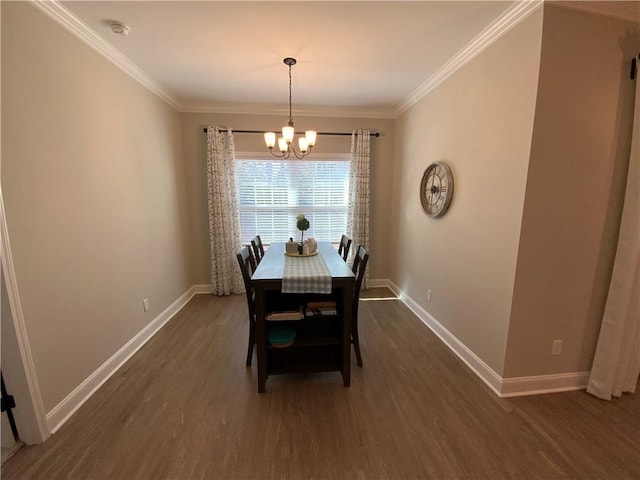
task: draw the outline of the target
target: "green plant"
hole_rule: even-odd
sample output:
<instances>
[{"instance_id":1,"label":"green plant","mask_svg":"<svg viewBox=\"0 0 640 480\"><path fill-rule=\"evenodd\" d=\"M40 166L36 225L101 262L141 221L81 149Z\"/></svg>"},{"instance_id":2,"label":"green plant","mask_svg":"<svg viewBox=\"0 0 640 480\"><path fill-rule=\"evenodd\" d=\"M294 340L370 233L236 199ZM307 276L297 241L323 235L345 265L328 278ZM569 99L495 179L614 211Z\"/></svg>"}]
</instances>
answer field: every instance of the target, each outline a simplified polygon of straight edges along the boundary
<instances>
[{"instance_id":1,"label":"green plant","mask_svg":"<svg viewBox=\"0 0 640 480\"><path fill-rule=\"evenodd\" d=\"M310 228L310 224L304 213L300 213L296 218L296 224L297 228L301 231L301 243L303 243L304 231L305 231Z\"/></svg>"}]
</instances>

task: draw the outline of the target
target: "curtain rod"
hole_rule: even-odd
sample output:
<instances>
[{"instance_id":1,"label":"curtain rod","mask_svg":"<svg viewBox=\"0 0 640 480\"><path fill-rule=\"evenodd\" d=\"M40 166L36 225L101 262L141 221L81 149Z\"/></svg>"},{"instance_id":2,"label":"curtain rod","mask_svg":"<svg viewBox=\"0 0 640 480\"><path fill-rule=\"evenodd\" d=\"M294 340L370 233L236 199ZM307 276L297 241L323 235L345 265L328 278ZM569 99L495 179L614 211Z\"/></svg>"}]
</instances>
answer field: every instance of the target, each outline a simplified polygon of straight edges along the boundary
<instances>
[{"instance_id":1,"label":"curtain rod","mask_svg":"<svg viewBox=\"0 0 640 480\"><path fill-rule=\"evenodd\" d=\"M317 132L317 135L322 135L345 136L351 136L352 134L351 132L347 133L348 132ZM265 133L265 131L251 130L231 130L235 133L263 134ZM380 132L370 132L370 136L376 137L380 137ZM203 133L208 133L208 128L206 127L203 129ZM305 132L295 132L295 134L304 135ZM225 132L228 130L223 128L219 130Z\"/></svg>"}]
</instances>

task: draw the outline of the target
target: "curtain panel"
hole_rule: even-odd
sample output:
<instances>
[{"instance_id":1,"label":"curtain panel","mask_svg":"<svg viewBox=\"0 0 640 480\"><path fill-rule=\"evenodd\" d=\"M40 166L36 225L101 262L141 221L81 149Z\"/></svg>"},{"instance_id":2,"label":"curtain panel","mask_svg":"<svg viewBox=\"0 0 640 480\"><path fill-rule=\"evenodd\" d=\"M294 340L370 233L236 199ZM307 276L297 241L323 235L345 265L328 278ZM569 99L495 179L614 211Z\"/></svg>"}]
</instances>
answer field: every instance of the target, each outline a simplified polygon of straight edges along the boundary
<instances>
[{"instance_id":1,"label":"curtain panel","mask_svg":"<svg viewBox=\"0 0 640 480\"><path fill-rule=\"evenodd\" d=\"M230 128L223 131L218 127L209 126L207 132L207 175L210 251L212 293L219 295L226 295L244 292L243 282L237 262L236 255L241 247L239 223L239 211L237 197L237 187L235 177L235 154L234 137Z\"/></svg>"},{"instance_id":2,"label":"curtain panel","mask_svg":"<svg viewBox=\"0 0 640 480\"><path fill-rule=\"evenodd\" d=\"M357 246L362 245L370 255L369 244L370 192L369 186L370 182L370 130L354 130L352 135L350 157L350 170L349 193L347 223L347 234L352 240L352 244L347 262L351 263L357 251ZM361 288L366 289L368 285L369 273L366 269Z\"/></svg>"},{"instance_id":3,"label":"curtain panel","mask_svg":"<svg viewBox=\"0 0 640 480\"><path fill-rule=\"evenodd\" d=\"M611 280L600 332L590 376L587 391L600 398L610 400L612 396L619 397L625 392L634 392L640 375L640 139L640 81L636 80L635 109L631 149L626 189L617 248Z\"/></svg>"}]
</instances>

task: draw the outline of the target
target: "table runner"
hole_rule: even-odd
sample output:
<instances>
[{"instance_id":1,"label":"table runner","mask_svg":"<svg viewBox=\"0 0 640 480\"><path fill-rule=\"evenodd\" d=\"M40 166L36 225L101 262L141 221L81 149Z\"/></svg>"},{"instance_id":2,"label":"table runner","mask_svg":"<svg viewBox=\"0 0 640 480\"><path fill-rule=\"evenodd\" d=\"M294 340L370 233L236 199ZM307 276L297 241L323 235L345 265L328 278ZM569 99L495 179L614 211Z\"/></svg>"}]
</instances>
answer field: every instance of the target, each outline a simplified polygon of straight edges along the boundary
<instances>
[{"instance_id":1,"label":"table runner","mask_svg":"<svg viewBox=\"0 0 640 480\"><path fill-rule=\"evenodd\" d=\"M327 294L331 293L332 287L332 277L322 255L319 254L311 257L292 257L286 256L283 270L282 285L281 293L312 293Z\"/></svg>"}]
</instances>

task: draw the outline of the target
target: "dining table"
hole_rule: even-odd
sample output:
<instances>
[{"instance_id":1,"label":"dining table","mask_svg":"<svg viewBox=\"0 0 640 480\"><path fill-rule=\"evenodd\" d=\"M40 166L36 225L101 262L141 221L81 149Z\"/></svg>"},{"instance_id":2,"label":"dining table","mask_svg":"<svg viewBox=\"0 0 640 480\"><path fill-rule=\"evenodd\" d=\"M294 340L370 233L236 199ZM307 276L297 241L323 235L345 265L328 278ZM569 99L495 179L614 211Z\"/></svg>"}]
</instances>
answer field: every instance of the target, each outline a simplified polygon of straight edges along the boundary
<instances>
[{"instance_id":1,"label":"dining table","mask_svg":"<svg viewBox=\"0 0 640 480\"><path fill-rule=\"evenodd\" d=\"M330 242L317 242L317 252L309 255L298 255L286 254L285 242L274 242L269 245L251 278L251 283L254 290L255 324L258 378L258 392L264 392L268 375L273 374L304 373L330 371L340 371L344 387L350 386L351 326L352 328L354 273ZM286 348L277 348L268 341L268 331L276 324L286 324L296 332L295 342ZM301 310L303 318L284 322L276 322L267 319L275 316L271 312L282 309ZM316 315L304 307L314 301L335 305L335 311L330 311L328 315Z\"/></svg>"}]
</instances>

